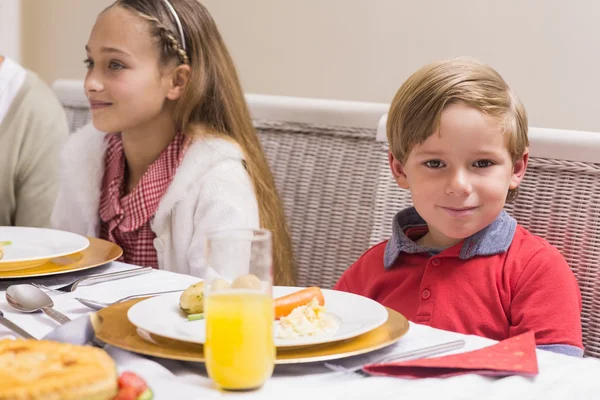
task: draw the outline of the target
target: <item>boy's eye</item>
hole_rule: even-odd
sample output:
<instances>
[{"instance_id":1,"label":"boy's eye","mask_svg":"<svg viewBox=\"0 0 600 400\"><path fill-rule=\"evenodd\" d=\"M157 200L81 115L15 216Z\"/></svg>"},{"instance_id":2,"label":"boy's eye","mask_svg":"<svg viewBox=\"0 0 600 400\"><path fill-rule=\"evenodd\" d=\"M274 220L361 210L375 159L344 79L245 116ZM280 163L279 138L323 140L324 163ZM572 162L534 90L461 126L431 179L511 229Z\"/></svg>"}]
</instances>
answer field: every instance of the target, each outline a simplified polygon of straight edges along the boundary
<instances>
[{"instance_id":1,"label":"boy's eye","mask_svg":"<svg viewBox=\"0 0 600 400\"><path fill-rule=\"evenodd\" d=\"M109 64L109 69L117 70L122 69L125 67L120 63L115 61L111 61Z\"/></svg>"},{"instance_id":2,"label":"boy's eye","mask_svg":"<svg viewBox=\"0 0 600 400\"><path fill-rule=\"evenodd\" d=\"M474 163L474 165L475 167L480 168L487 168L493 165L493 162L489 160L479 160Z\"/></svg>"},{"instance_id":3,"label":"boy's eye","mask_svg":"<svg viewBox=\"0 0 600 400\"><path fill-rule=\"evenodd\" d=\"M87 58L83 60L83 62L86 68L89 69L93 67L94 65L93 61L89 58Z\"/></svg>"},{"instance_id":4,"label":"boy's eye","mask_svg":"<svg viewBox=\"0 0 600 400\"><path fill-rule=\"evenodd\" d=\"M427 167L433 169L437 169L443 167L444 164L439 160L429 160L424 163Z\"/></svg>"}]
</instances>

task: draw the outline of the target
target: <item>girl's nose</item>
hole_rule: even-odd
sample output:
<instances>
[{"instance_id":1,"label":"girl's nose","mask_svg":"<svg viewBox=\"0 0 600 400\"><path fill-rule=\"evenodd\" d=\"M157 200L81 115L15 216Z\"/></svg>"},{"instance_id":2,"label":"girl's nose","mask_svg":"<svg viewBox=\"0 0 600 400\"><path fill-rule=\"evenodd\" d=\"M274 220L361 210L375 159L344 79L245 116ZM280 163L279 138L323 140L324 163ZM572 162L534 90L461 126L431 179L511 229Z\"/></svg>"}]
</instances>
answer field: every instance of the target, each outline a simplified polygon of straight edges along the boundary
<instances>
[{"instance_id":1,"label":"girl's nose","mask_svg":"<svg viewBox=\"0 0 600 400\"><path fill-rule=\"evenodd\" d=\"M99 92L103 90L103 85L96 73L95 75L93 70L89 72L84 81L84 89L86 93L97 92Z\"/></svg>"}]
</instances>

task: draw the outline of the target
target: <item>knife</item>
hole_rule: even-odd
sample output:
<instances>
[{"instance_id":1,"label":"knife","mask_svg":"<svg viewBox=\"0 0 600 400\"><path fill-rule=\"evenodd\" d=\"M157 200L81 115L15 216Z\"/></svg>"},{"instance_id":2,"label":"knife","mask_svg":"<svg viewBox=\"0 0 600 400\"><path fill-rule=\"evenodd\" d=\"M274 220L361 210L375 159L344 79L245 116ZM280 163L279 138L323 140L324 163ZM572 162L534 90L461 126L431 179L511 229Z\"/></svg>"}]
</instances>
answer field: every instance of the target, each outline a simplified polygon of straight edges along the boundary
<instances>
[{"instance_id":1,"label":"knife","mask_svg":"<svg viewBox=\"0 0 600 400\"><path fill-rule=\"evenodd\" d=\"M8 319L4 317L4 315L0 309L0 324L1 324L12 331L27 339L36 339L33 336Z\"/></svg>"}]
</instances>

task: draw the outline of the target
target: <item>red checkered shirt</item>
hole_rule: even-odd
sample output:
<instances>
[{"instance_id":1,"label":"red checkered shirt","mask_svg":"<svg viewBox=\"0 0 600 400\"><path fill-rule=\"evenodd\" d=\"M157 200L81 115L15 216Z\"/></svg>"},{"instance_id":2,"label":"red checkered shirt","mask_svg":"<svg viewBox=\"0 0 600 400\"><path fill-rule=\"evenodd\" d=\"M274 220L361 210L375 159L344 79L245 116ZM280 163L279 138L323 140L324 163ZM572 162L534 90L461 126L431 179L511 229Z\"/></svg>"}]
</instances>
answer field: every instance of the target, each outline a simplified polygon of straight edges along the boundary
<instances>
[{"instance_id":1,"label":"red checkered shirt","mask_svg":"<svg viewBox=\"0 0 600 400\"><path fill-rule=\"evenodd\" d=\"M106 135L107 149L105 155L105 172L103 180L99 209L100 221L100 237L120 245L123 249L123 255L119 260L127 263L158 268L157 254L153 244L155 235L150 226L150 221L157 209L160 201L171 182L182 160L189 142L183 134L177 134L171 142L160 155L158 159L151 164L134 189L129 193L124 195L125 188L124 183L126 164L120 132Z\"/></svg>"}]
</instances>

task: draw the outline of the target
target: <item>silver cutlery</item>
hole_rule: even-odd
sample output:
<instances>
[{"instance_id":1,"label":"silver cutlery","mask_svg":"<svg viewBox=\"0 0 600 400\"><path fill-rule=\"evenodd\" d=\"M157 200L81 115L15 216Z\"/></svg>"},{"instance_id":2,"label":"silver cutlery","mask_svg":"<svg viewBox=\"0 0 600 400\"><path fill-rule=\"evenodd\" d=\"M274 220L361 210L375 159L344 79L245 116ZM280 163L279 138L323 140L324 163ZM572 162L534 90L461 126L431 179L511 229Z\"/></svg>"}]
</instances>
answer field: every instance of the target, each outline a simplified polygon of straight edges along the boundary
<instances>
[{"instance_id":1,"label":"silver cutlery","mask_svg":"<svg viewBox=\"0 0 600 400\"><path fill-rule=\"evenodd\" d=\"M0 324L11 330L19 335L24 338L29 339L35 339L33 336L23 329L11 321L6 318L1 310L0 311Z\"/></svg>"},{"instance_id":2,"label":"silver cutlery","mask_svg":"<svg viewBox=\"0 0 600 400\"><path fill-rule=\"evenodd\" d=\"M372 361L368 362L368 364L376 364L409 359L416 359L423 358L462 348L465 344L464 339L418 349L395 354L389 354ZM333 371L345 373L362 373L362 370L365 364L350 368L347 368L341 365L329 363L325 362L324 366Z\"/></svg>"},{"instance_id":3,"label":"silver cutlery","mask_svg":"<svg viewBox=\"0 0 600 400\"><path fill-rule=\"evenodd\" d=\"M59 323L63 324L70 321L69 318L60 312L52 308L55 305L50 297L40 289L28 284L21 284L17 285L12 285L7 288L5 295L9 305L20 311L30 313L40 310Z\"/></svg>"},{"instance_id":4,"label":"silver cutlery","mask_svg":"<svg viewBox=\"0 0 600 400\"><path fill-rule=\"evenodd\" d=\"M72 292L77 289L78 285L85 281L87 283L98 283L135 276L151 272L154 269L151 267L144 267L140 268L130 269L129 270L97 275L93 275L81 278L67 285L57 288L53 288L40 284L32 283L32 285L40 289L49 291L55 293L63 294Z\"/></svg>"},{"instance_id":5,"label":"silver cutlery","mask_svg":"<svg viewBox=\"0 0 600 400\"><path fill-rule=\"evenodd\" d=\"M153 296L178 292L182 292L186 289L180 289L178 290L163 291L159 292L145 293L127 296L110 303L93 300L88 299L76 298L75 299L84 305L95 310L100 310L106 307L123 302L133 299L142 297Z\"/></svg>"}]
</instances>

